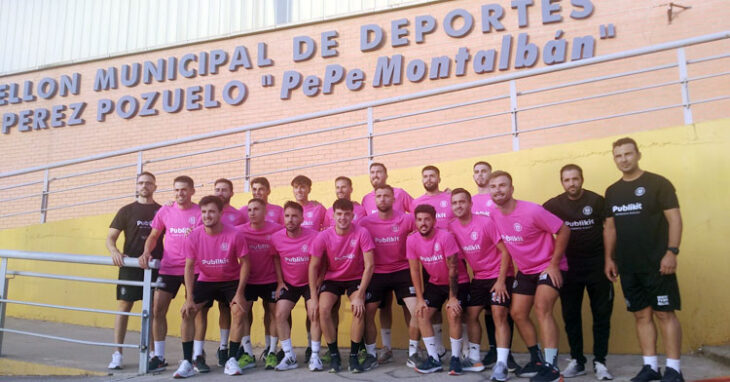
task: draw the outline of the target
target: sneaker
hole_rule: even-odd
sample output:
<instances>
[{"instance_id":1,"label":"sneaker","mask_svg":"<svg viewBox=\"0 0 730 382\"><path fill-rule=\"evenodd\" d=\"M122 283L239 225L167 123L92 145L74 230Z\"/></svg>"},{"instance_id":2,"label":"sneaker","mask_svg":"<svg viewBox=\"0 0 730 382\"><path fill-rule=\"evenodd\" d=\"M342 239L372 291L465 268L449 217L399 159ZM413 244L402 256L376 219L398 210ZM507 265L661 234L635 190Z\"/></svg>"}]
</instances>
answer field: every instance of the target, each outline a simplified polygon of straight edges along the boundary
<instances>
[{"instance_id":1,"label":"sneaker","mask_svg":"<svg viewBox=\"0 0 730 382\"><path fill-rule=\"evenodd\" d=\"M238 360L239 365L242 371L250 368L254 368L256 365L255 357L249 354L244 352Z\"/></svg>"},{"instance_id":2,"label":"sneaker","mask_svg":"<svg viewBox=\"0 0 730 382\"><path fill-rule=\"evenodd\" d=\"M186 360L182 360L184 361L181 361L178 368L173 375L174 378L186 378L191 377L195 375L195 371L192 364L188 361Z\"/></svg>"},{"instance_id":3,"label":"sneaker","mask_svg":"<svg viewBox=\"0 0 730 382\"><path fill-rule=\"evenodd\" d=\"M323 363L319 356L317 354L313 354L308 363L308 367L310 371L322 371L323 369Z\"/></svg>"},{"instance_id":4,"label":"sneaker","mask_svg":"<svg viewBox=\"0 0 730 382\"><path fill-rule=\"evenodd\" d=\"M123 359L122 355L119 351L115 351L112 355L112 359L108 366L108 369L118 370L122 369Z\"/></svg>"},{"instance_id":5,"label":"sneaker","mask_svg":"<svg viewBox=\"0 0 730 382\"><path fill-rule=\"evenodd\" d=\"M449 373L449 375L455 376L457 375L461 375L463 374L463 370L460 358L457 356L452 356L450 360Z\"/></svg>"},{"instance_id":6,"label":"sneaker","mask_svg":"<svg viewBox=\"0 0 730 382\"><path fill-rule=\"evenodd\" d=\"M585 365L580 363L575 359L571 359L568 365L562 372L563 377L567 378L571 378L584 375L586 374Z\"/></svg>"},{"instance_id":7,"label":"sneaker","mask_svg":"<svg viewBox=\"0 0 730 382\"><path fill-rule=\"evenodd\" d=\"M663 382L684 382L684 379L682 373L670 367L665 367L665 372L663 378L660 380Z\"/></svg>"},{"instance_id":8,"label":"sneaker","mask_svg":"<svg viewBox=\"0 0 730 382\"><path fill-rule=\"evenodd\" d=\"M331 362L332 358L330 353L328 352L330 351L327 351L323 353L325 354L319 355L318 353L319 358L323 364L328 364Z\"/></svg>"},{"instance_id":9,"label":"sneaker","mask_svg":"<svg viewBox=\"0 0 730 382\"><path fill-rule=\"evenodd\" d=\"M416 371L424 374L437 372L443 370L442 364L440 360L435 360L431 355L427 359L418 364L415 368Z\"/></svg>"},{"instance_id":10,"label":"sneaker","mask_svg":"<svg viewBox=\"0 0 730 382\"><path fill-rule=\"evenodd\" d=\"M228 357L228 349L226 348L221 348L219 347L217 351L218 365L219 366L223 367L226 365Z\"/></svg>"},{"instance_id":11,"label":"sneaker","mask_svg":"<svg viewBox=\"0 0 730 382\"><path fill-rule=\"evenodd\" d=\"M232 376L237 375L241 375L242 371L235 357L230 357L226 362L224 368L224 374Z\"/></svg>"},{"instance_id":12,"label":"sneaker","mask_svg":"<svg viewBox=\"0 0 730 382\"><path fill-rule=\"evenodd\" d=\"M273 370L277 365L278 364L277 360L277 356L274 352L269 352L266 357L265 360L265 369L268 370Z\"/></svg>"},{"instance_id":13,"label":"sneaker","mask_svg":"<svg viewBox=\"0 0 730 382\"><path fill-rule=\"evenodd\" d=\"M491 377L489 378L493 381L497 381L502 382L509 380L509 373L508 366L503 362L497 362L492 369Z\"/></svg>"},{"instance_id":14,"label":"sneaker","mask_svg":"<svg viewBox=\"0 0 730 382\"><path fill-rule=\"evenodd\" d=\"M516 372L516 375L521 378L529 378L533 377L538 374L538 372L544 364L540 361L531 361Z\"/></svg>"},{"instance_id":15,"label":"sneaker","mask_svg":"<svg viewBox=\"0 0 730 382\"><path fill-rule=\"evenodd\" d=\"M482 362L486 368L492 368L495 364L497 360L497 352L495 347L490 347L489 351L486 353L482 360Z\"/></svg>"},{"instance_id":16,"label":"sneaker","mask_svg":"<svg viewBox=\"0 0 730 382\"><path fill-rule=\"evenodd\" d=\"M200 373L207 373L211 371L210 367L206 364L205 357L201 355L197 357L196 357L194 361L193 360L193 365L196 371Z\"/></svg>"},{"instance_id":17,"label":"sneaker","mask_svg":"<svg viewBox=\"0 0 730 382\"><path fill-rule=\"evenodd\" d=\"M283 371L290 370L294 369L298 367L298 364L296 359L295 356L291 356L293 357L286 357L279 362L274 368L277 371ZM269 360L267 357L267 364ZM272 355L274 354L269 354Z\"/></svg>"},{"instance_id":18,"label":"sneaker","mask_svg":"<svg viewBox=\"0 0 730 382\"><path fill-rule=\"evenodd\" d=\"M521 367L515 360L511 352L510 352L508 357L507 364L507 365L509 372L516 372L521 369Z\"/></svg>"},{"instance_id":19,"label":"sneaker","mask_svg":"<svg viewBox=\"0 0 730 382\"><path fill-rule=\"evenodd\" d=\"M350 354L349 359L349 361L348 370L353 373L360 373L364 371L363 367L359 359L359 354Z\"/></svg>"},{"instance_id":20,"label":"sneaker","mask_svg":"<svg viewBox=\"0 0 730 382\"><path fill-rule=\"evenodd\" d=\"M149 373L156 372L160 372L165 370L168 365L168 364L164 358L162 359L156 356L154 356L149 360L148 367L148 371Z\"/></svg>"},{"instance_id":21,"label":"sneaker","mask_svg":"<svg viewBox=\"0 0 730 382\"><path fill-rule=\"evenodd\" d=\"M285 352L281 349L277 352L276 356L277 358L277 362L281 362L285 356Z\"/></svg>"},{"instance_id":22,"label":"sneaker","mask_svg":"<svg viewBox=\"0 0 730 382\"><path fill-rule=\"evenodd\" d=\"M374 356L370 354L366 354L366 355L365 359L361 362L361 366L363 370L364 371L368 371L378 367L379 363L380 363L378 359Z\"/></svg>"},{"instance_id":23,"label":"sneaker","mask_svg":"<svg viewBox=\"0 0 730 382\"><path fill-rule=\"evenodd\" d=\"M259 358L259 359L264 360L265 360L268 354L269 354L268 345L262 352Z\"/></svg>"},{"instance_id":24,"label":"sneaker","mask_svg":"<svg viewBox=\"0 0 730 382\"><path fill-rule=\"evenodd\" d=\"M560 370L555 366L549 363L545 363L540 369L536 375L530 378L530 382L556 382L560 381L561 377Z\"/></svg>"},{"instance_id":25,"label":"sneaker","mask_svg":"<svg viewBox=\"0 0 730 382\"><path fill-rule=\"evenodd\" d=\"M365 348L361 348L358 352L357 354L358 362L360 363L364 362L365 359L368 353L367 352Z\"/></svg>"},{"instance_id":26,"label":"sneaker","mask_svg":"<svg viewBox=\"0 0 730 382\"><path fill-rule=\"evenodd\" d=\"M475 372L480 372L484 370L485 368L484 364L480 361L475 361L467 357L461 360L461 364L464 371Z\"/></svg>"},{"instance_id":27,"label":"sneaker","mask_svg":"<svg viewBox=\"0 0 730 382\"><path fill-rule=\"evenodd\" d=\"M406 366L412 368L416 368L419 363L423 362L421 358L418 355L418 353L414 353L414 354L409 356L406 363Z\"/></svg>"},{"instance_id":28,"label":"sneaker","mask_svg":"<svg viewBox=\"0 0 730 382\"><path fill-rule=\"evenodd\" d=\"M643 365L643 366L639 373L629 381L634 382L646 382L654 380L662 380L662 376L660 371L654 371L650 365Z\"/></svg>"},{"instance_id":29,"label":"sneaker","mask_svg":"<svg viewBox=\"0 0 730 382\"><path fill-rule=\"evenodd\" d=\"M393 353L391 349L384 348L381 352L380 356L378 357L377 362L380 364L385 364L393 361Z\"/></svg>"},{"instance_id":30,"label":"sneaker","mask_svg":"<svg viewBox=\"0 0 730 382\"><path fill-rule=\"evenodd\" d=\"M595 361L593 362L594 366L594 373L596 377L599 381L604 380L613 380L613 376L608 370L604 363L603 363ZM666 370L665 373L666 375Z\"/></svg>"},{"instance_id":31,"label":"sneaker","mask_svg":"<svg viewBox=\"0 0 730 382\"><path fill-rule=\"evenodd\" d=\"M312 349L311 347L307 347L305 351L305 362L309 362L309 360L312 354Z\"/></svg>"},{"instance_id":32,"label":"sneaker","mask_svg":"<svg viewBox=\"0 0 730 382\"><path fill-rule=\"evenodd\" d=\"M336 373L341 371L341 358L339 352L335 354L330 354L331 359L330 362L330 367L329 372L332 373Z\"/></svg>"}]
</instances>

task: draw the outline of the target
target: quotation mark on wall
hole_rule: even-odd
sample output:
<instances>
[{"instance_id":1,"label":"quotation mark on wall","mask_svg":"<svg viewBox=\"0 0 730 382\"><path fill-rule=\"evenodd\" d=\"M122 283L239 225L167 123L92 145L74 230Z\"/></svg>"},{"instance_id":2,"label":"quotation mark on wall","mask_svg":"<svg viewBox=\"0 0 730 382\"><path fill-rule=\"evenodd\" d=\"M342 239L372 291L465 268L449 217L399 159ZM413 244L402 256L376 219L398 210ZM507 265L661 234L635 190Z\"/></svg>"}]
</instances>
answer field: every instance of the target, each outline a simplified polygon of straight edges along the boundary
<instances>
[{"instance_id":1,"label":"quotation mark on wall","mask_svg":"<svg viewBox=\"0 0 730 382\"><path fill-rule=\"evenodd\" d=\"M274 76L270 74L266 74L261 76L261 86L264 87L269 87L274 85Z\"/></svg>"},{"instance_id":2,"label":"quotation mark on wall","mask_svg":"<svg viewBox=\"0 0 730 382\"><path fill-rule=\"evenodd\" d=\"M615 26L612 24L609 24L605 25L600 25L600 38L603 39L611 38L615 37Z\"/></svg>"}]
</instances>

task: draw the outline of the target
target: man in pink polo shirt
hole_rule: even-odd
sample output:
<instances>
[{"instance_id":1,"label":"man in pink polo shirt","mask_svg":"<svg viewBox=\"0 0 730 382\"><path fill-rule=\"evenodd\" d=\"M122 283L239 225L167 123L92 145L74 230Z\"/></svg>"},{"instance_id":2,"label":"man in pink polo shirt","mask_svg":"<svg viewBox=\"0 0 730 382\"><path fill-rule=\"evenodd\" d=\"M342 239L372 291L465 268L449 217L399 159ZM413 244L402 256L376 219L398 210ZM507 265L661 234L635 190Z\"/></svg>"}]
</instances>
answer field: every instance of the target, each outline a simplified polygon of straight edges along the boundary
<instances>
[{"instance_id":1,"label":"man in pink polo shirt","mask_svg":"<svg viewBox=\"0 0 730 382\"><path fill-rule=\"evenodd\" d=\"M351 200L351 195L353 191L352 180L348 177L344 176L340 176L335 179L335 189L336 199L344 199ZM362 205L355 201L353 201L353 222L356 223L362 218L367 215ZM323 224L323 228L335 227L334 215L334 211L332 207L327 209Z\"/></svg>"},{"instance_id":2,"label":"man in pink polo shirt","mask_svg":"<svg viewBox=\"0 0 730 382\"><path fill-rule=\"evenodd\" d=\"M359 225L367 230L372 237L375 245L374 254L374 274L368 292L369 296L366 301L366 314L365 345L367 352L374 356L377 333L375 322L375 315L380 304L384 300L386 295L391 295L394 291L399 304L403 306L404 314L409 331L409 358L407 364L411 367L415 367L419 335L418 325L411 313L415 307L416 301L415 289L410 276L408 259L406 257L406 241L409 234L415 230L415 225L412 215L393 210L394 194L393 188L389 184L376 187L375 194L378 213L369 215L360 221ZM383 352L378 360L380 364L388 362L393 358L390 340L390 329L381 329L381 339L383 343Z\"/></svg>"},{"instance_id":3,"label":"man in pink polo shirt","mask_svg":"<svg viewBox=\"0 0 730 382\"><path fill-rule=\"evenodd\" d=\"M268 198L271 192L270 184L267 178L263 177L257 177L250 180L251 188L252 198L263 199L266 203L266 216L265 220L273 223L284 224L283 217L283 207L268 202ZM241 209L243 215L244 223L248 223L248 214L247 210L248 206L244 205Z\"/></svg>"},{"instance_id":4,"label":"man in pink polo shirt","mask_svg":"<svg viewBox=\"0 0 730 382\"><path fill-rule=\"evenodd\" d=\"M272 241L276 251L274 255L274 264L277 271L277 290L276 315L277 330L285 356L274 369L279 371L290 370L298 367L296 356L293 351L291 340L290 314L299 299L304 297L308 313L312 312L311 321L311 332L317 340L312 342L312 353L308 362L310 371L321 371L323 366L319 356L321 332L319 324L319 314L316 306L310 306L313 302L310 295L308 271L312 244L317 235L316 231L300 227L303 220L303 208L297 202L289 201L284 206L284 212L285 228L272 235Z\"/></svg>"},{"instance_id":5,"label":"man in pink polo shirt","mask_svg":"<svg viewBox=\"0 0 730 382\"><path fill-rule=\"evenodd\" d=\"M468 337L468 356L462 361L464 370L479 372L486 367L480 359L481 330L479 320L480 313L486 309L490 310L497 326L498 357L490 379L498 381L506 381L508 377L508 357L510 349L511 331L508 321L511 293L511 286L514 280L514 271L511 258L492 219L488 217L472 214L471 194L463 188L457 188L451 192L452 209L456 218L449 225L449 230L455 237L465 258L473 272L466 312Z\"/></svg>"},{"instance_id":6,"label":"man in pink polo shirt","mask_svg":"<svg viewBox=\"0 0 730 382\"><path fill-rule=\"evenodd\" d=\"M320 231L325 227L323 226L326 209L319 202L309 200L309 195L311 192L312 183L311 179L303 175L297 175L291 182L294 197L296 202L300 204L303 208L304 214L304 219L302 223L302 227L318 231Z\"/></svg>"},{"instance_id":7,"label":"man in pink polo shirt","mask_svg":"<svg viewBox=\"0 0 730 382\"><path fill-rule=\"evenodd\" d=\"M453 213L451 207L450 192L446 191L441 191L439 187L440 183L440 171L436 166L429 165L422 168L422 183L426 192L421 196L415 199L411 204L411 210L415 210L415 207L421 204L427 204L433 206L436 211L436 227L447 230L449 222L453 219Z\"/></svg>"},{"instance_id":8,"label":"man in pink polo shirt","mask_svg":"<svg viewBox=\"0 0 730 382\"><path fill-rule=\"evenodd\" d=\"M431 373L442 370L439 351L431 321L434 315L440 315L442 305L446 304L452 355L450 362L450 375L458 375L463 373L460 358L462 343L462 311L467 302L469 289L469 277L458 244L451 233L436 227L436 211L433 206L426 204L417 205L414 211L417 234L410 235L407 240L407 254L411 276L417 295L416 315L421 333L429 357L415 366L415 370L421 373ZM429 275L428 281L423 282L423 270Z\"/></svg>"},{"instance_id":9,"label":"man in pink polo shirt","mask_svg":"<svg viewBox=\"0 0 730 382\"><path fill-rule=\"evenodd\" d=\"M182 175L175 178L173 182L175 201L174 205L166 205L161 207L156 214L151 224L152 229L145 242L143 254L139 258L139 263L142 268L146 268L160 236L164 233L164 244L163 255L160 266L158 281L164 282L165 286L156 289L154 299L152 330L155 343L155 354L150 360L148 370L152 372L164 370L167 365L165 358L165 340L167 332L167 321L166 316L171 301L176 295L180 286L184 284L185 258L183 251L183 247L186 237L200 221L200 209L198 205L193 203L191 199L195 192L194 183L190 177Z\"/></svg>"},{"instance_id":10,"label":"man in pink polo shirt","mask_svg":"<svg viewBox=\"0 0 730 382\"><path fill-rule=\"evenodd\" d=\"M201 199L200 204L203 226L195 228L184 243L186 300L181 309L182 316L181 333L184 359L173 376L177 378L185 378L196 375L192 365L194 324L196 314L201 308L215 299L226 301L232 307L232 338L240 338L242 332L245 315L245 303L244 296L249 267L248 250L245 238L234 228L221 222L223 203L219 197L211 195ZM241 371L235 357L240 343L231 342L229 346L229 357L226 363L224 372L229 375L240 375ZM195 273L197 269L199 278Z\"/></svg>"},{"instance_id":11,"label":"man in pink polo shirt","mask_svg":"<svg viewBox=\"0 0 730 382\"><path fill-rule=\"evenodd\" d=\"M374 271L373 254L374 244L368 231L361 227L352 224L353 212L353 205L350 200L338 199L333 204L336 225L319 233L314 241L309 266L309 283L312 302L309 309L318 306L321 328L328 346L331 359L329 372L339 372L341 363L337 342L337 333L331 310L340 299L341 295L346 293L349 298L353 315L350 331L351 349L349 360L349 370L354 373L365 371L377 366L377 360L369 354L361 364L356 356L362 344L365 322L365 306L366 292ZM320 287L317 282L322 261L326 262L324 281Z\"/></svg>"},{"instance_id":12,"label":"man in pink polo shirt","mask_svg":"<svg viewBox=\"0 0 730 382\"><path fill-rule=\"evenodd\" d=\"M491 197L498 208L491 215L510 254L519 268L513 287L511 314L525 343L530 351L531 361L516 374L521 377L530 377L532 382L541 382L556 381L560 379L560 371L557 366L557 359L559 335L558 328L553 316L553 307L558 298L565 272L568 268L564 254L570 235L570 229L564 225L563 221L537 204L512 198L514 190L511 174L503 171L495 171L490 175L489 186ZM545 347L545 358L541 357L537 344L536 330L529 316L534 305L540 326L541 342Z\"/></svg>"}]
</instances>

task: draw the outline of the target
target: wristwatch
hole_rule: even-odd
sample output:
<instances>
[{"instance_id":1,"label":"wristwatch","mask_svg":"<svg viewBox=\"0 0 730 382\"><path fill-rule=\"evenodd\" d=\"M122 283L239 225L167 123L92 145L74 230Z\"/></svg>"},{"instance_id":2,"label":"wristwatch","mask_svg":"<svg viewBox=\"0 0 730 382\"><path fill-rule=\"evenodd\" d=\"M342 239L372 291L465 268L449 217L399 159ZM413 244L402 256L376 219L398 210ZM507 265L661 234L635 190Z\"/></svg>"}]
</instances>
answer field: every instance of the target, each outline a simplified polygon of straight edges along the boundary
<instances>
[{"instance_id":1,"label":"wristwatch","mask_svg":"<svg viewBox=\"0 0 730 382\"><path fill-rule=\"evenodd\" d=\"M668 247L667 250L671 252L675 255L678 255L679 253L679 248L677 247Z\"/></svg>"}]
</instances>

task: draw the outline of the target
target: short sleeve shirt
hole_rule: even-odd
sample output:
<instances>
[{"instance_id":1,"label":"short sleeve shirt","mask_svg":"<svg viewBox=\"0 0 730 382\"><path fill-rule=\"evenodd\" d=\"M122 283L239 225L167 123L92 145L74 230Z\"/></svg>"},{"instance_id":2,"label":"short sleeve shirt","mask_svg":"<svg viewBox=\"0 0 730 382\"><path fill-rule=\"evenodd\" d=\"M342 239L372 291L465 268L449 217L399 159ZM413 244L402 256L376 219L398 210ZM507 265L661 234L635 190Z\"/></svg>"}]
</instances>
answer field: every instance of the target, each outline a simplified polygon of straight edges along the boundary
<instances>
[{"instance_id":1,"label":"short sleeve shirt","mask_svg":"<svg viewBox=\"0 0 730 382\"><path fill-rule=\"evenodd\" d=\"M435 195L431 195L425 194L415 199L411 205L411 211L415 211L416 207L421 204L425 204L433 206L436 211L436 227L443 229L447 229L450 222L454 217L451 205L451 194L445 191Z\"/></svg>"},{"instance_id":2,"label":"short sleeve shirt","mask_svg":"<svg viewBox=\"0 0 730 382\"><path fill-rule=\"evenodd\" d=\"M193 230L185 242L184 251L185 258L194 260L199 273L198 281L211 282L219 282L239 280L240 276L240 266L238 259L248 255L248 250L244 236L234 228L223 224L223 230L215 235L208 234L202 225Z\"/></svg>"},{"instance_id":3,"label":"short sleeve shirt","mask_svg":"<svg viewBox=\"0 0 730 382\"><path fill-rule=\"evenodd\" d=\"M318 231L322 230L323 226L326 209L321 204L316 202L310 201L307 205L303 207L303 220L300 227Z\"/></svg>"},{"instance_id":4,"label":"short sleeve shirt","mask_svg":"<svg viewBox=\"0 0 730 382\"><path fill-rule=\"evenodd\" d=\"M266 205L266 215L265 220L270 222L279 224L284 225L283 212L283 207L274 204L268 203ZM247 204L240 209L243 216L242 223L240 224L249 223L248 210Z\"/></svg>"},{"instance_id":5,"label":"short sleeve shirt","mask_svg":"<svg viewBox=\"0 0 730 382\"><path fill-rule=\"evenodd\" d=\"M250 222L236 227L244 236L248 247L250 266L250 271L247 284L253 284L257 285L275 283L277 280L273 256L276 252L274 247L272 238L274 233L282 229L281 225L265 221L263 227L257 230L252 227Z\"/></svg>"},{"instance_id":6,"label":"short sleeve shirt","mask_svg":"<svg viewBox=\"0 0 730 382\"><path fill-rule=\"evenodd\" d=\"M411 212L411 206L413 199L406 191L400 188L393 187L394 195L393 210L400 212ZM372 191L363 197L362 205L368 215L377 214L378 210L375 200L375 195L374 191Z\"/></svg>"},{"instance_id":7,"label":"short sleeve shirt","mask_svg":"<svg viewBox=\"0 0 730 382\"><path fill-rule=\"evenodd\" d=\"M496 207L489 194L476 194L472 196L472 213L478 215L489 216Z\"/></svg>"},{"instance_id":8,"label":"short sleeve shirt","mask_svg":"<svg viewBox=\"0 0 730 382\"><path fill-rule=\"evenodd\" d=\"M124 232L125 237L123 249L123 253L130 257L139 257L144 251L144 244L152 229L151 224L157 211L162 207L158 203L143 204L136 201L123 207L118 211L109 227ZM161 258L163 249L163 239L164 235L161 235L153 252L152 256L157 259Z\"/></svg>"},{"instance_id":9,"label":"short sleeve shirt","mask_svg":"<svg viewBox=\"0 0 730 382\"><path fill-rule=\"evenodd\" d=\"M363 253L374 250L374 245L371 237L367 230L356 225L352 225L348 233L344 235L338 235L335 228L329 228L319 233L313 243L312 256L321 257L326 254L328 267L325 276L325 280L340 281L348 281L361 279L364 269L364 260Z\"/></svg>"},{"instance_id":10,"label":"short sleeve shirt","mask_svg":"<svg viewBox=\"0 0 730 382\"><path fill-rule=\"evenodd\" d=\"M464 257L472 269L474 274L474 279L493 279L499 277L501 262L501 254L496 245L501 241L501 237L493 221L489 217L477 215L472 215L471 221L465 225L461 223L458 219L454 219L449 225L449 230L454 236L461 249ZM515 275L511 261L505 275L512 276Z\"/></svg>"},{"instance_id":11,"label":"short sleeve shirt","mask_svg":"<svg viewBox=\"0 0 730 382\"><path fill-rule=\"evenodd\" d=\"M152 228L156 229L160 231L164 231L164 248L159 273L167 275L183 275L185 267L185 256L183 253L183 249L186 238L199 223L201 214L200 207L196 204L192 204L190 208L184 210L179 208L177 204L171 206L167 205L160 207L151 224Z\"/></svg>"},{"instance_id":12,"label":"short sleeve shirt","mask_svg":"<svg viewBox=\"0 0 730 382\"><path fill-rule=\"evenodd\" d=\"M415 225L413 215L394 211L392 217L386 220L381 219L378 214L369 215L361 220L359 225L367 230L370 234L373 240L375 246L374 253L374 273L383 274L391 273L408 269L409 265L406 255L406 243L408 235L415 230Z\"/></svg>"},{"instance_id":13,"label":"short sleeve shirt","mask_svg":"<svg viewBox=\"0 0 730 382\"><path fill-rule=\"evenodd\" d=\"M354 201L353 202L353 218L352 223L359 223L360 220L367 215L362 205ZM334 211L333 207L329 207L326 211L322 229L336 226L335 225L334 216Z\"/></svg>"},{"instance_id":14,"label":"short sleeve shirt","mask_svg":"<svg viewBox=\"0 0 730 382\"><path fill-rule=\"evenodd\" d=\"M281 229L272 235L272 241L279 258L284 281L295 287L303 286L308 284L308 274L310 255L312 248L312 244L318 233L315 231L307 229L302 229L299 237L292 238L287 235L286 229Z\"/></svg>"},{"instance_id":15,"label":"short sleeve shirt","mask_svg":"<svg viewBox=\"0 0 730 382\"><path fill-rule=\"evenodd\" d=\"M223 209L222 213L221 222L224 224L234 227L237 225L244 224L247 219L244 219L243 213L230 205L226 205Z\"/></svg>"},{"instance_id":16,"label":"short sleeve shirt","mask_svg":"<svg viewBox=\"0 0 730 382\"><path fill-rule=\"evenodd\" d=\"M453 235L449 232L435 227L433 237L427 238L423 237L420 233L414 233L409 236L407 240L407 259L418 259L429 276L429 283L436 285L449 285L449 273L448 269L447 258L453 256L458 256L458 283L464 283L469 282L469 276L466 269L460 249Z\"/></svg>"}]
</instances>

